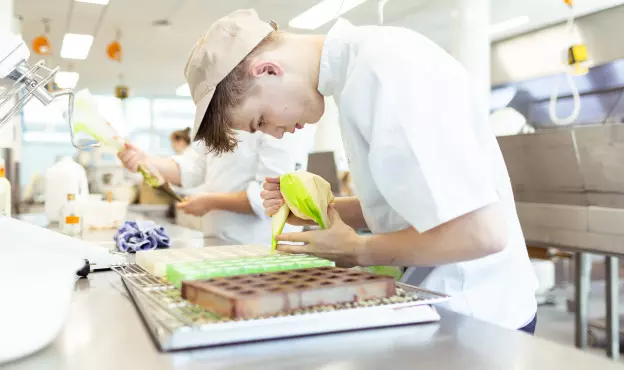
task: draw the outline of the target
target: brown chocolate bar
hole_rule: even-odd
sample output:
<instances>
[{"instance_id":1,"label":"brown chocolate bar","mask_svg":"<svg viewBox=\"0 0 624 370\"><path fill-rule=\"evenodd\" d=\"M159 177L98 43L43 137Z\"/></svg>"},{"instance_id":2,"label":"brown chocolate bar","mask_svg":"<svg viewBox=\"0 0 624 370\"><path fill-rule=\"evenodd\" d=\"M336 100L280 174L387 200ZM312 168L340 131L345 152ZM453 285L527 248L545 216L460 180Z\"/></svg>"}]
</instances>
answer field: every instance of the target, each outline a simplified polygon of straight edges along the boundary
<instances>
[{"instance_id":1,"label":"brown chocolate bar","mask_svg":"<svg viewBox=\"0 0 624 370\"><path fill-rule=\"evenodd\" d=\"M290 312L305 308L354 302L391 297L396 294L395 281L392 277L372 274L367 272L331 267L315 268L249 275L224 277L206 280L182 281L182 297L216 314L232 318L254 318Z\"/></svg>"}]
</instances>

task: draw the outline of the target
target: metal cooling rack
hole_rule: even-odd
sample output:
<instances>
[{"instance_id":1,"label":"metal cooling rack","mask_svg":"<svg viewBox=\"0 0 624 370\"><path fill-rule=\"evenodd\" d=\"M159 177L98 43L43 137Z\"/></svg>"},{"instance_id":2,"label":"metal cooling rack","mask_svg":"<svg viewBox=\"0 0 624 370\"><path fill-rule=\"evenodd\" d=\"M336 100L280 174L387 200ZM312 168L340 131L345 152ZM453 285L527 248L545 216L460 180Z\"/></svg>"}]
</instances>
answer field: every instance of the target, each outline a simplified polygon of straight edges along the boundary
<instances>
[{"instance_id":1,"label":"metal cooling rack","mask_svg":"<svg viewBox=\"0 0 624 370\"><path fill-rule=\"evenodd\" d=\"M136 264L124 264L110 267L120 275L133 300L160 349L166 351L290 337L297 336L356 330L438 321L440 317L430 305L448 300L448 296L397 282L398 295L386 300L376 300L300 310L293 313L254 319L233 319L219 317L196 305L190 303L181 298L179 288L169 284L164 279L153 276Z\"/></svg>"}]
</instances>

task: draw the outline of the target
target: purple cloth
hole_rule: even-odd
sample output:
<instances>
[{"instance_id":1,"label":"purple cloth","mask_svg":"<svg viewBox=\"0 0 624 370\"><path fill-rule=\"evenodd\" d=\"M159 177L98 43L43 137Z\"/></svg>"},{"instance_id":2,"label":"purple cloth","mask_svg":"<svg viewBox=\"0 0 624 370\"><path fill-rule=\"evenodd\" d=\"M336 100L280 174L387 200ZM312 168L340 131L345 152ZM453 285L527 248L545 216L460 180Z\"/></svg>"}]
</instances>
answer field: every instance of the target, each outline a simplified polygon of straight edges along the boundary
<instances>
[{"instance_id":1,"label":"purple cloth","mask_svg":"<svg viewBox=\"0 0 624 370\"><path fill-rule=\"evenodd\" d=\"M158 248L170 248L170 240L163 227L156 224L152 221L143 221L139 222L131 221L126 221L118 230L114 238L118 249L123 252L133 253L139 251L152 250Z\"/></svg>"}]
</instances>

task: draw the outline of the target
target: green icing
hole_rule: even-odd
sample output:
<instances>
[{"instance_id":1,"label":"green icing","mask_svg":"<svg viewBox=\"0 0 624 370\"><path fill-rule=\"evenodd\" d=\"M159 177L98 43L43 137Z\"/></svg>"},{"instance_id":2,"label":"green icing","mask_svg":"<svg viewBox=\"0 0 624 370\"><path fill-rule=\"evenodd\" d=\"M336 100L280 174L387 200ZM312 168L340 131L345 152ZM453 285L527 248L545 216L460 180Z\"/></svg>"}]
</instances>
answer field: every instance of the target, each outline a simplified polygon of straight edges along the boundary
<instances>
[{"instance_id":1,"label":"green icing","mask_svg":"<svg viewBox=\"0 0 624 370\"><path fill-rule=\"evenodd\" d=\"M380 275L389 276L395 278L397 281L401 279L403 275L403 272L401 268L392 266L371 266L369 267L365 267L364 270L375 274Z\"/></svg>"},{"instance_id":2,"label":"green icing","mask_svg":"<svg viewBox=\"0 0 624 370\"><path fill-rule=\"evenodd\" d=\"M166 269L166 275L167 279L170 283L179 286L183 280L199 280L220 277L242 275L264 273L298 269L320 267L331 267L335 266L334 262L312 256L290 255L273 255L271 256L257 257L227 260L213 261L208 260L200 261L177 263L168 265Z\"/></svg>"}]
</instances>

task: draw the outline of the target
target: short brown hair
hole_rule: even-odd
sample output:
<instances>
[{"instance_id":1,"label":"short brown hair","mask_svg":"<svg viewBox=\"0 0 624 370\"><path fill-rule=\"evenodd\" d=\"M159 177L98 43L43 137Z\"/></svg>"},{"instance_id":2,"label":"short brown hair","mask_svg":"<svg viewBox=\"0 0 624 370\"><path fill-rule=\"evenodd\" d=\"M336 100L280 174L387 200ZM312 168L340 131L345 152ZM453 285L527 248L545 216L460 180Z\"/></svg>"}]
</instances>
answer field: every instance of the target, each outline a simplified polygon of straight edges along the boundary
<instances>
[{"instance_id":1,"label":"short brown hair","mask_svg":"<svg viewBox=\"0 0 624 370\"><path fill-rule=\"evenodd\" d=\"M217 85L213 96L195 136L194 141L203 141L209 152L219 155L227 152L231 152L235 150L238 144L238 140L235 133L231 116L232 108L242 103L245 97L247 92L251 89L253 82L248 70L249 64L252 58L259 53L277 45L282 36L280 31L272 32L257 46Z\"/></svg>"},{"instance_id":2,"label":"short brown hair","mask_svg":"<svg viewBox=\"0 0 624 370\"><path fill-rule=\"evenodd\" d=\"M187 145L190 145L191 141L190 134L191 129L188 127L183 130L177 130L172 133L170 137L171 140L174 141L182 140L186 142Z\"/></svg>"}]
</instances>

